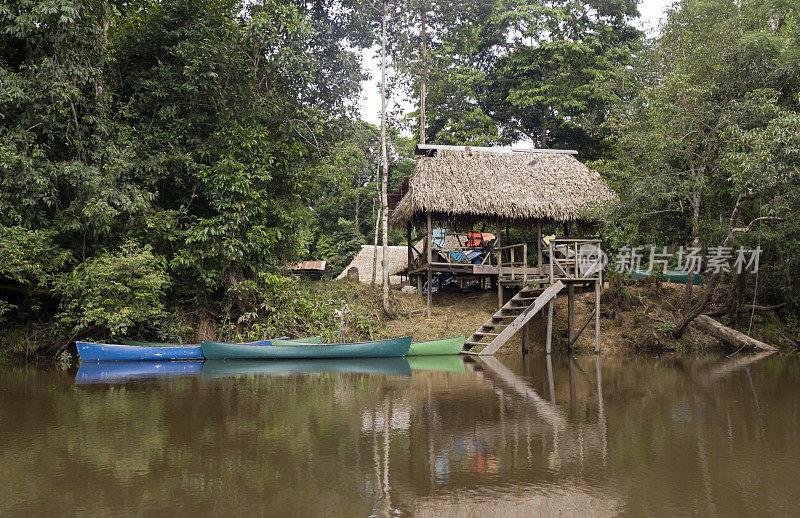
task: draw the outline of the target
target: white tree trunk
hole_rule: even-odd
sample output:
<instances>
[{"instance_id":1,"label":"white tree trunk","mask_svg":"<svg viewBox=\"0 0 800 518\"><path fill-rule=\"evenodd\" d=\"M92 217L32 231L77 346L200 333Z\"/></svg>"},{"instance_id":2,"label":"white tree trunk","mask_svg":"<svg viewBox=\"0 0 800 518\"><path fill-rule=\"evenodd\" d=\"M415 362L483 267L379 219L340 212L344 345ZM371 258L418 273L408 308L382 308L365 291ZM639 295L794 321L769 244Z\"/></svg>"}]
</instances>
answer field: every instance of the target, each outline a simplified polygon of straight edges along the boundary
<instances>
[{"instance_id":1,"label":"white tree trunk","mask_svg":"<svg viewBox=\"0 0 800 518\"><path fill-rule=\"evenodd\" d=\"M426 23L427 5L423 5L421 15L422 50L422 68L420 76L421 85L420 86L420 144L426 144L426 110L427 80L427 44Z\"/></svg>"},{"instance_id":2,"label":"white tree trunk","mask_svg":"<svg viewBox=\"0 0 800 518\"><path fill-rule=\"evenodd\" d=\"M382 107L380 136L381 140L382 180L381 192L382 214L383 274L383 308L386 313L390 313L389 302L388 244L388 194L387 190L388 176L388 159L386 139L387 112L386 89L386 39L388 8L388 2L384 0L383 5L381 49L381 72L382 76L381 87L381 97Z\"/></svg>"},{"instance_id":3,"label":"white tree trunk","mask_svg":"<svg viewBox=\"0 0 800 518\"><path fill-rule=\"evenodd\" d=\"M381 217L381 210L379 207L376 214L374 237L373 255L372 278L371 284L376 285L377 267L377 257L378 255L377 248ZM380 198L380 180L379 171L376 171L376 190Z\"/></svg>"}]
</instances>

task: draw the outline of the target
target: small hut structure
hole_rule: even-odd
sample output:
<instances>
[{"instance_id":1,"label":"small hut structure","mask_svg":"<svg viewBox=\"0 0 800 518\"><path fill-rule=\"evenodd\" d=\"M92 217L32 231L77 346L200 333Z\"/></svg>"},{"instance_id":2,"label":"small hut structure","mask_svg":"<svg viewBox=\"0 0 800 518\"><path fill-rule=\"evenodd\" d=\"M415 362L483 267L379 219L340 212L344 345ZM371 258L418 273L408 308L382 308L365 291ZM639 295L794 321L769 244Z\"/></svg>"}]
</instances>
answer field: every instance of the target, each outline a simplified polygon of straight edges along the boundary
<instances>
[{"instance_id":1,"label":"small hut structure","mask_svg":"<svg viewBox=\"0 0 800 518\"><path fill-rule=\"evenodd\" d=\"M591 254L597 262L602 243L600 235L586 238L557 237L544 243L542 239L542 225L565 222L584 229L591 229L596 221L596 210L617 197L597 172L589 169L575 158L576 151L538 149L518 151L508 149L426 145L417 145L418 161L414 172L401 186L394 199L400 198L390 214L390 225L407 230L407 257L409 278L415 277L419 285L438 272L484 277L498 286L499 312L467 341L466 350L475 345L488 345L484 350L495 351L518 327L526 329L527 320L501 324L516 310L525 310L535 293L543 294L556 283L568 285L570 305L570 345L576 338L572 321L573 313L574 284L594 283L599 306L599 292L602 281L602 268L587 268L584 259ZM449 253L443 259L432 236L434 225L461 230L489 225L496 237L490 253L478 262L451 261ZM521 228L531 232L533 242L503 242L503 227ZM505 304L503 299L504 286L519 288L519 293ZM412 244L418 239L412 236L415 227L424 239L421 250ZM552 298L561 288L550 290L548 305L552 315ZM431 312L430 289L428 291L428 316ZM493 336L492 345L479 339ZM503 327L510 327L510 332L494 333ZM548 332L548 353L550 349L550 332ZM552 330L552 316L547 326Z\"/></svg>"},{"instance_id":2,"label":"small hut structure","mask_svg":"<svg viewBox=\"0 0 800 518\"><path fill-rule=\"evenodd\" d=\"M374 253L375 247L372 245L362 245L361 249L355 257L336 279L343 279L347 276L347 272L353 267L357 268L360 282L369 283L372 281L372 277ZM388 267L390 284L396 284L402 282L401 274L405 273L408 269L407 254L407 247L403 246L388 246ZM375 278L377 283L381 283L383 274L382 265L383 251L381 246L377 246L377 266L378 270Z\"/></svg>"},{"instance_id":3,"label":"small hut structure","mask_svg":"<svg viewBox=\"0 0 800 518\"><path fill-rule=\"evenodd\" d=\"M291 270L293 274L297 275L310 277L319 280L325 273L327 265L327 261L303 261L292 266Z\"/></svg>"}]
</instances>

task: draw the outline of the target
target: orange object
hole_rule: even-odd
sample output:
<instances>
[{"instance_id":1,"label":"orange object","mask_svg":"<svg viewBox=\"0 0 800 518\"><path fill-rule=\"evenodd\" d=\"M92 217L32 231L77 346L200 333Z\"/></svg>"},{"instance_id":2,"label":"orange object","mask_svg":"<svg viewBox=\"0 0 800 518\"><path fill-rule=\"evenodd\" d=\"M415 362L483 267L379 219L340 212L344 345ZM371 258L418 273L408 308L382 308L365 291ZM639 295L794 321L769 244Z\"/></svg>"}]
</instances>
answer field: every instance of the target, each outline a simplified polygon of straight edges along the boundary
<instances>
[{"instance_id":1,"label":"orange object","mask_svg":"<svg viewBox=\"0 0 800 518\"><path fill-rule=\"evenodd\" d=\"M467 237L468 237L466 245L468 247L480 247L483 243L483 237L481 233L477 232L469 232Z\"/></svg>"}]
</instances>

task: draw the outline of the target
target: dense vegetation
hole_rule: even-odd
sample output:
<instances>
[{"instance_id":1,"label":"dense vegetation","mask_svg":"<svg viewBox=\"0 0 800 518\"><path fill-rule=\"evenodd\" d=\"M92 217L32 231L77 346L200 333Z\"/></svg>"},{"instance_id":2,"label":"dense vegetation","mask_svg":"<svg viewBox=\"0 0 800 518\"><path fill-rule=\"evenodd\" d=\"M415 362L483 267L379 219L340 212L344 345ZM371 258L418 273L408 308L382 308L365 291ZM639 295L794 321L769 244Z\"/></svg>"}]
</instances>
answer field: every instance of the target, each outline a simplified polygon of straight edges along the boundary
<instances>
[{"instance_id":1,"label":"dense vegetation","mask_svg":"<svg viewBox=\"0 0 800 518\"><path fill-rule=\"evenodd\" d=\"M201 321L223 335L288 330L270 323L308 319L302 330L335 329L333 314L316 314L331 296L311 293L298 296L297 282L281 277L286 264L299 259L327 259L336 274L363 243L372 243L377 211L378 128L358 119L356 107L365 73L359 56L379 35L380 2L365 0L133 0L0 0L0 320L3 326L0 350L14 348L30 355L55 353L76 337L111 338L134 336L180 339ZM505 144L524 138L542 146L574 148L603 171L620 194L621 204L605 223L612 249L631 244L762 247L759 293L763 303L781 304L789 329L800 305L800 245L797 212L800 202L800 14L794 3L782 0L685 0L675 5L657 37L647 40L632 24L637 13L634 0L549 1L486 0L477 4L447 0L416 0L392 5L388 45L397 80L391 86L416 98L423 82L427 91L427 141L448 144ZM413 168L413 141L399 134L419 127L419 111L391 124L390 187ZM731 285L725 311L734 320L753 277L719 273L708 280ZM672 329L679 336L691 315L706 308L710 300L693 301L690 294ZM420 22L424 12L426 23L424 55Z\"/></svg>"}]
</instances>

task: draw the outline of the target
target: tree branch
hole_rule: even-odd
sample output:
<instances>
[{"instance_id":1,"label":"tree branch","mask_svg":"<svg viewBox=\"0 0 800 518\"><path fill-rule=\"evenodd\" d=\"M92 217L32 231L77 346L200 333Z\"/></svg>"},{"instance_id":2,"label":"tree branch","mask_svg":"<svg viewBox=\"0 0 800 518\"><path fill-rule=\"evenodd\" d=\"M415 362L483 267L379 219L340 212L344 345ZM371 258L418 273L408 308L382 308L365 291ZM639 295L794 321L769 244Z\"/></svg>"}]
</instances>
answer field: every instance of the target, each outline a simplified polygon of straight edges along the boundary
<instances>
[{"instance_id":1,"label":"tree branch","mask_svg":"<svg viewBox=\"0 0 800 518\"><path fill-rule=\"evenodd\" d=\"M754 224L760 221L785 221L785 218L779 217L767 216L763 216L754 219L745 227L732 228L732 232L736 233L737 232L743 233L750 232Z\"/></svg>"}]
</instances>

